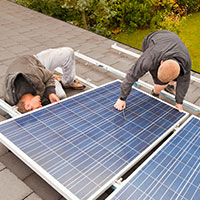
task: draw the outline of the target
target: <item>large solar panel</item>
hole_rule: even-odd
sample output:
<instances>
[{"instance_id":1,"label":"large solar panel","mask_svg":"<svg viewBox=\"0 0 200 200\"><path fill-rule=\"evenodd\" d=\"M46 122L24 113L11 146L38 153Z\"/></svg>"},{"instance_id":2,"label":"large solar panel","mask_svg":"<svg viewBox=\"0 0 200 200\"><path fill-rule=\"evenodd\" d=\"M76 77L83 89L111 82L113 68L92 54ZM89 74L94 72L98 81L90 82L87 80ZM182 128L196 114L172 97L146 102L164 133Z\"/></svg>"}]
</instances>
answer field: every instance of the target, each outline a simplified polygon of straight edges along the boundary
<instances>
[{"instance_id":1,"label":"large solar panel","mask_svg":"<svg viewBox=\"0 0 200 200\"><path fill-rule=\"evenodd\" d=\"M142 200L146 199L159 200L173 200L177 199L192 200L200 200L200 119L192 116L187 121L182 127L182 128L172 135L139 169L135 172L123 183L122 188L115 191L108 199L116 200L133 199Z\"/></svg>"},{"instance_id":2,"label":"large solar panel","mask_svg":"<svg viewBox=\"0 0 200 200\"><path fill-rule=\"evenodd\" d=\"M148 152L178 124L187 116L187 112L180 113L173 107L136 89L133 89L127 100L127 108L125 113L115 110L113 105L118 97L121 81L116 81L67 99L58 104L53 104L29 113L17 118L9 120L0 124L0 137L1 141L59 192L66 198L76 200L94 199L107 189L117 179Z\"/></svg>"}]
</instances>

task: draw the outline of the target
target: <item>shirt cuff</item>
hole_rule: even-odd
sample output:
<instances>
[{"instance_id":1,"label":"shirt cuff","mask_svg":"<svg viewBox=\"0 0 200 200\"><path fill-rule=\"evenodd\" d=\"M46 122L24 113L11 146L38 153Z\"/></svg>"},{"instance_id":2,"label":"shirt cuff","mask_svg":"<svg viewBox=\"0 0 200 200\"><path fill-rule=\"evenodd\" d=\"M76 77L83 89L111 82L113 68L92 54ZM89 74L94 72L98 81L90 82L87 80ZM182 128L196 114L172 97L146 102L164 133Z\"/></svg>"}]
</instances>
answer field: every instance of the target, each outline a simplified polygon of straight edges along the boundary
<instances>
[{"instance_id":1,"label":"shirt cuff","mask_svg":"<svg viewBox=\"0 0 200 200\"><path fill-rule=\"evenodd\" d=\"M53 93L55 94L55 86L50 86L46 88L44 96L47 98L49 98L49 95Z\"/></svg>"},{"instance_id":2,"label":"shirt cuff","mask_svg":"<svg viewBox=\"0 0 200 200\"><path fill-rule=\"evenodd\" d=\"M126 101L126 98L120 97L119 98L120 100L125 101Z\"/></svg>"}]
</instances>

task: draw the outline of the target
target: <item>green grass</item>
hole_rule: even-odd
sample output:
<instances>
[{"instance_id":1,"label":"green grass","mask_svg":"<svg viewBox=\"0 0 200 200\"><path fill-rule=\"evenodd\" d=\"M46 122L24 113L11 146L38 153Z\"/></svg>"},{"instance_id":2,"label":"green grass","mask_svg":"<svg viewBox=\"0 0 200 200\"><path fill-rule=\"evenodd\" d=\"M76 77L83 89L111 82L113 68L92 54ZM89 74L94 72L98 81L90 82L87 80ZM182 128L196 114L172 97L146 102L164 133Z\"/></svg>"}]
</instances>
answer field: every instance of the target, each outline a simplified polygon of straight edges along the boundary
<instances>
[{"instance_id":1,"label":"green grass","mask_svg":"<svg viewBox=\"0 0 200 200\"><path fill-rule=\"evenodd\" d=\"M184 20L183 21L180 27L180 31L178 35L185 44L189 50L192 61L192 70L197 72L200 73L200 11L189 16ZM134 32L129 34L123 33L122 33L118 35L113 39L115 40L133 47L141 50L143 38L150 33L155 30L148 29L146 30L137 30Z\"/></svg>"},{"instance_id":2,"label":"green grass","mask_svg":"<svg viewBox=\"0 0 200 200\"><path fill-rule=\"evenodd\" d=\"M200 73L200 12L199 12L187 17L187 19L183 21L179 35L179 36L185 44L189 50L192 61L192 70Z\"/></svg>"}]
</instances>

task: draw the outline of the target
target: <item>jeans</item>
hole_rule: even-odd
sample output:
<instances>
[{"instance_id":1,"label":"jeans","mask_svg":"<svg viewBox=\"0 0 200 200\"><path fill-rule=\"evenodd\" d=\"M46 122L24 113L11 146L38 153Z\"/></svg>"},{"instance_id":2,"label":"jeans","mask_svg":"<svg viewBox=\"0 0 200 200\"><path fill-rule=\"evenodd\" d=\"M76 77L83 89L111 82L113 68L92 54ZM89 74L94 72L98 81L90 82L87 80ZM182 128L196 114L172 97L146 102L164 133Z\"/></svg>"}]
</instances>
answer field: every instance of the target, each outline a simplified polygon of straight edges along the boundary
<instances>
[{"instance_id":1,"label":"jeans","mask_svg":"<svg viewBox=\"0 0 200 200\"><path fill-rule=\"evenodd\" d=\"M75 64L74 53L73 49L72 49L68 47L61 47L63 48L48 49L41 52L35 55L34 55L45 67L47 69L51 71L54 71L57 67L61 67L62 71L63 71L62 82L63 85L70 85L74 81L75 75ZM66 97L66 94L62 87L62 86L56 79L55 84L56 95L61 99L62 99Z\"/></svg>"}]
</instances>

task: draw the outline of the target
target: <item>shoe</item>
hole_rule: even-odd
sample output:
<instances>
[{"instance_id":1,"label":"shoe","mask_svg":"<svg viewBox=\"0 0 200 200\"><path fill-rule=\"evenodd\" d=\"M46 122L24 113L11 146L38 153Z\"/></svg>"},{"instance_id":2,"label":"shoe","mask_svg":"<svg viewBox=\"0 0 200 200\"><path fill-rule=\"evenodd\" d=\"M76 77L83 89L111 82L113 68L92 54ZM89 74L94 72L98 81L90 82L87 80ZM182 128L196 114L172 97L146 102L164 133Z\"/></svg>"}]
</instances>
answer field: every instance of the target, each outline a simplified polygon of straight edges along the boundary
<instances>
[{"instance_id":1,"label":"shoe","mask_svg":"<svg viewBox=\"0 0 200 200\"><path fill-rule=\"evenodd\" d=\"M71 88L77 90L82 90L87 87L81 83L80 80L79 80L76 78L75 78L72 84L68 85L63 85L62 83L62 85L64 89Z\"/></svg>"},{"instance_id":2,"label":"shoe","mask_svg":"<svg viewBox=\"0 0 200 200\"><path fill-rule=\"evenodd\" d=\"M168 85L164 90L171 94L175 95L175 90L174 85Z\"/></svg>"},{"instance_id":3,"label":"shoe","mask_svg":"<svg viewBox=\"0 0 200 200\"><path fill-rule=\"evenodd\" d=\"M152 95L155 97L159 98L159 94L154 93L154 90L152 90Z\"/></svg>"}]
</instances>

